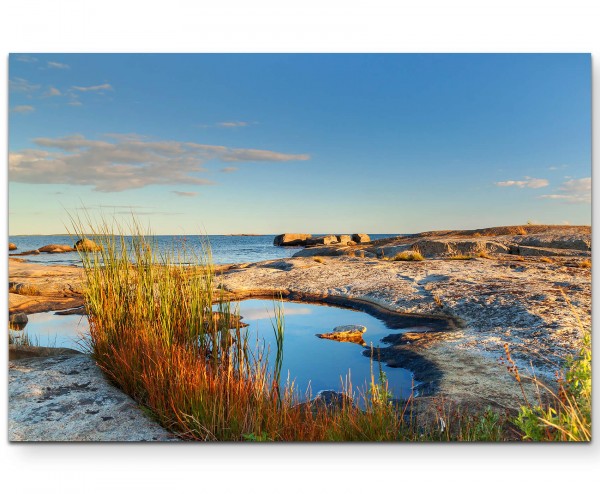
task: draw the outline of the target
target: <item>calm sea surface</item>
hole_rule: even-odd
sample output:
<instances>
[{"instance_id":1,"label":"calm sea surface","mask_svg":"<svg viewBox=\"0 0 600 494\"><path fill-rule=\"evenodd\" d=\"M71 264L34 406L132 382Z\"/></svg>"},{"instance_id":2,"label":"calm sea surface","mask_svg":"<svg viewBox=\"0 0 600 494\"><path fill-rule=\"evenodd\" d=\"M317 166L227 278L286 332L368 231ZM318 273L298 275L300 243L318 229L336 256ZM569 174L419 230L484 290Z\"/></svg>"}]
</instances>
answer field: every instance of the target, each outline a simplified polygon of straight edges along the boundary
<instances>
[{"instance_id":1,"label":"calm sea surface","mask_svg":"<svg viewBox=\"0 0 600 494\"><path fill-rule=\"evenodd\" d=\"M223 264L261 261L289 257L301 249L292 247L279 247L272 245L275 235L245 236L212 235L206 236L189 236L159 235L152 237L159 251L170 252L184 245L190 250L200 250L203 239L208 239L211 248L213 263L218 264ZM68 235L55 235L45 236L33 235L31 236L10 236L9 241L17 245L18 250L9 252L13 254L37 249L50 244L63 244L72 246L77 239ZM47 264L71 264L82 265L78 252L58 254L45 254L22 256L26 261ZM399 234L374 234L370 236L372 240L395 236Z\"/></svg>"}]
</instances>

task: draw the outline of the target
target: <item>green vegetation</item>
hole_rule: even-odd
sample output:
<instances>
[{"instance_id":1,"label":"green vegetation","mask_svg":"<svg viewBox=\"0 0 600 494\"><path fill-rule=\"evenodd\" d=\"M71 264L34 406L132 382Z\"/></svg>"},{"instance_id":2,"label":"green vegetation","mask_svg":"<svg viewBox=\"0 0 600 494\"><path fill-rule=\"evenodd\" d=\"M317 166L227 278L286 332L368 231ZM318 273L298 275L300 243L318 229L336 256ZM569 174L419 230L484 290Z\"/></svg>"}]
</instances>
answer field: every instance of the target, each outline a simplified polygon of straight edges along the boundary
<instances>
[{"instance_id":1,"label":"green vegetation","mask_svg":"<svg viewBox=\"0 0 600 494\"><path fill-rule=\"evenodd\" d=\"M523 439L535 441L591 441L591 381L592 377L591 362L591 335L589 330L584 327L567 297L565 297L577 319L580 330L583 334L582 345L576 357L569 359L565 373L558 378L558 392L554 392L536 378L532 381L550 396L550 402L523 406L514 422L523 433ZM519 379L518 372L515 377Z\"/></svg>"}]
</instances>

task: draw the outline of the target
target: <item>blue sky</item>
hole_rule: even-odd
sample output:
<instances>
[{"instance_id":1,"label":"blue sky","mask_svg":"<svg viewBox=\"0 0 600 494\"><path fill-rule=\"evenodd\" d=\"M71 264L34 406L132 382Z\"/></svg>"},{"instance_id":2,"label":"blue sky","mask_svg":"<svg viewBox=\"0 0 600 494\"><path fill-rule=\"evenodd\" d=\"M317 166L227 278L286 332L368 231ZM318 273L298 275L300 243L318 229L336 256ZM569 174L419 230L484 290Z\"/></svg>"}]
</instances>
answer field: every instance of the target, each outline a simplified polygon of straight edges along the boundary
<instances>
[{"instance_id":1,"label":"blue sky","mask_svg":"<svg viewBox=\"0 0 600 494\"><path fill-rule=\"evenodd\" d=\"M134 55L12 54L9 60L9 234L64 233L69 213L76 214L84 206L91 215L128 219L132 211L157 234L279 233L285 231L399 233L438 229L471 228L532 222L591 224L591 56L583 54L507 55L348 55Z\"/></svg>"}]
</instances>

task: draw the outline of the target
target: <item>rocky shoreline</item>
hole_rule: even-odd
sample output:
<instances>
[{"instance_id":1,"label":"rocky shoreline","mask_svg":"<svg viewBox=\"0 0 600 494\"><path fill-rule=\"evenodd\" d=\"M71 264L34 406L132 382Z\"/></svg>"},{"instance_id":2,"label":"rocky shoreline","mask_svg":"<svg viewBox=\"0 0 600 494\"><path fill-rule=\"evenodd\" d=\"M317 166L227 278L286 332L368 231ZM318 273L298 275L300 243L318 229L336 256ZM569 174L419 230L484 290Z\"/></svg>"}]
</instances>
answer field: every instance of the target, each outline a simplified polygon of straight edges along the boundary
<instances>
[{"instance_id":1,"label":"rocky shoreline","mask_svg":"<svg viewBox=\"0 0 600 494\"><path fill-rule=\"evenodd\" d=\"M379 351L381 360L390 366L408 368L414 372L422 402L443 397L462 407L482 408L489 405L502 409L516 409L522 401L521 391L503 363L505 343L524 373L531 372L548 380L577 349L581 335L578 318L586 328L591 328L591 231L589 227L573 227L526 225L479 230L431 232L364 243L307 247L290 258L220 267L216 281L233 299L281 296L287 299L347 306L369 311L400 327L404 316L439 321L438 331L403 333L392 330ZM9 264L9 281L32 286L40 295L9 293L9 311L29 313L78 307L82 304L82 269L74 267L30 265L11 258ZM423 261L402 261L404 252L417 252L424 257ZM40 367L36 371L42 375L47 372Z\"/></svg>"}]
</instances>

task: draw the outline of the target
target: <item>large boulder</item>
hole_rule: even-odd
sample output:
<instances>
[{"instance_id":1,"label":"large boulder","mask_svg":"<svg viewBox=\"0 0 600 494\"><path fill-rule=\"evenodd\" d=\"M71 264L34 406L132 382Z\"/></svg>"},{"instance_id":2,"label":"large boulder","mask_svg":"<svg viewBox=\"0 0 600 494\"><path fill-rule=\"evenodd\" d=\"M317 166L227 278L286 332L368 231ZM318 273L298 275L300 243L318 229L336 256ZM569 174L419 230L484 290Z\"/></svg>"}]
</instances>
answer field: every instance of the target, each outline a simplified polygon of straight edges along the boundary
<instances>
[{"instance_id":1,"label":"large boulder","mask_svg":"<svg viewBox=\"0 0 600 494\"><path fill-rule=\"evenodd\" d=\"M302 246L306 245L306 240L312 238L311 234L285 233L275 237L273 242L275 246Z\"/></svg>"},{"instance_id":2,"label":"large boulder","mask_svg":"<svg viewBox=\"0 0 600 494\"><path fill-rule=\"evenodd\" d=\"M8 245L9 251L17 250L17 248L16 244L12 243L9 243Z\"/></svg>"},{"instance_id":3,"label":"large boulder","mask_svg":"<svg viewBox=\"0 0 600 494\"><path fill-rule=\"evenodd\" d=\"M369 235L362 233L356 233L352 235L351 240L357 243L366 243L370 242L370 238Z\"/></svg>"},{"instance_id":4,"label":"large boulder","mask_svg":"<svg viewBox=\"0 0 600 494\"><path fill-rule=\"evenodd\" d=\"M74 245L74 249L78 251L91 252L98 251L102 250L101 246L100 246L93 241L88 239L79 239Z\"/></svg>"},{"instance_id":5,"label":"large boulder","mask_svg":"<svg viewBox=\"0 0 600 494\"><path fill-rule=\"evenodd\" d=\"M338 243L338 240L336 235L328 235L324 236L307 239L305 244L306 246L323 245L329 245L333 244Z\"/></svg>"},{"instance_id":6,"label":"large boulder","mask_svg":"<svg viewBox=\"0 0 600 494\"><path fill-rule=\"evenodd\" d=\"M338 243L345 245L348 245L350 241L351 242L352 242L352 238L351 235L341 234L343 235L336 235L336 236Z\"/></svg>"},{"instance_id":7,"label":"large boulder","mask_svg":"<svg viewBox=\"0 0 600 494\"><path fill-rule=\"evenodd\" d=\"M420 252L426 258L447 257L459 255L472 255L481 252L491 253L508 254L511 250L505 245L497 242L482 240L448 239L425 239L415 242L410 249Z\"/></svg>"},{"instance_id":8,"label":"large boulder","mask_svg":"<svg viewBox=\"0 0 600 494\"><path fill-rule=\"evenodd\" d=\"M39 252L50 253L54 254L55 253L60 253L73 252L75 249L68 245L53 244L49 244L38 249Z\"/></svg>"},{"instance_id":9,"label":"large boulder","mask_svg":"<svg viewBox=\"0 0 600 494\"><path fill-rule=\"evenodd\" d=\"M345 342L350 342L359 344L362 346L367 346L363 339L362 335L366 332L367 328L361 325L344 325L334 328L330 333L317 334L316 336L322 339L326 339Z\"/></svg>"}]
</instances>

